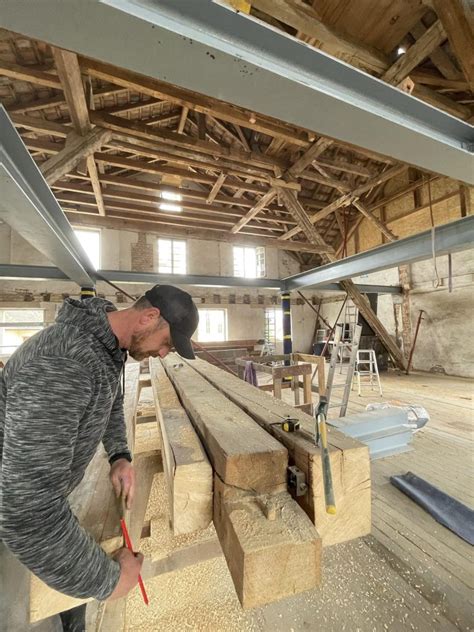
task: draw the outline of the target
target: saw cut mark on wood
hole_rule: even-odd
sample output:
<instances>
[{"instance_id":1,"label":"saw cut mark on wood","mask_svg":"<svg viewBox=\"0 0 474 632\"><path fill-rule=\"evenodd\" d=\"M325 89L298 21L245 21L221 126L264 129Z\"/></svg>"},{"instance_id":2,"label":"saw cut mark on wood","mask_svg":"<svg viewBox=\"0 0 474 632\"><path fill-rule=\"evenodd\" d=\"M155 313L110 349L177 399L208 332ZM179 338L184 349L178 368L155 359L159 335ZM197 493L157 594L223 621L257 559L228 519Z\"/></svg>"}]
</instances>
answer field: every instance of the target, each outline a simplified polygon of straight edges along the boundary
<instances>
[{"instance_id":1,"label":"saw cut mark on wood","mask_svg":"<svg viewBox=\"0 0 474 632\"><path fill-rule=\"evenodd\" d=\"M207 527L212 519L212 469L204 449L190 420L179 400L175 390L166 373L160 360L150 358L150 371L158 421L162 439L164 472L166 477L172 528L175 535L190 533Z\"/></svg>"},{"instance_id":2,"label":"saw cut mark on wood","mask_svg":"<svg viewBox=\"0 0 474 632\"><path fill-rule=\"evenodd\" d=\"M181 401L206 447L207 452L214 469L222 481L239 489L257 492L267 492L286 488L286 472L288 457L286 449L277 441L256 425L248 415L219 392L176 354L169 354L163 361L167 374L177 391Z\"/></svg>"},{"instance_id":3,"label":"saw cut mark on wood","mask_svg":"<svg viewBox=\"0 0 474 632\"><path fill-rule=\"evenodd\" d=\"M306 494L298 498L299 503L314 523L325 547L369 534L371 527L371 488L369 451L367 446L332 428L328 433L329 450L337 510L336 515L326 514L322 478L321 449L314 444L314 422L313 417L294 407L213 366L202 360L195 360L188 365L249 415L288 449L290 462L305 473L308 490ZM280 421L286 416L297 419L300 423L302 430L293 433L284 432L276 422Z\"/></svg>"}]
</instances>

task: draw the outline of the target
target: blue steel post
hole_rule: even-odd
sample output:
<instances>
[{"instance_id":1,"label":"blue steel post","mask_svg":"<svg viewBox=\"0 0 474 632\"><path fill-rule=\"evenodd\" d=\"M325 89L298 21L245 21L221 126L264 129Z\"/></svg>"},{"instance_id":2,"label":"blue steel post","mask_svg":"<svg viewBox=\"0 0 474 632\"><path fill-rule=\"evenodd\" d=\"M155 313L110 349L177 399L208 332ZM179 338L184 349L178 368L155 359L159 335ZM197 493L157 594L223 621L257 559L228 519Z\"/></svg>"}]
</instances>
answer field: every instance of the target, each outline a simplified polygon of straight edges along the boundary
<instances>
[{"instance_id":1,"label":"blue steel post","mask_svg":"<svg viewBox=\"0 0 474 632\"><path fill-rule=\"evenodd\" d=\"M292 344L291 321L291 308L290 293L281 293L281 300L283 315L283 354L292 354ZM290 361L285 359L285 365L290 365Z\"/></svg>"}]
</instances>

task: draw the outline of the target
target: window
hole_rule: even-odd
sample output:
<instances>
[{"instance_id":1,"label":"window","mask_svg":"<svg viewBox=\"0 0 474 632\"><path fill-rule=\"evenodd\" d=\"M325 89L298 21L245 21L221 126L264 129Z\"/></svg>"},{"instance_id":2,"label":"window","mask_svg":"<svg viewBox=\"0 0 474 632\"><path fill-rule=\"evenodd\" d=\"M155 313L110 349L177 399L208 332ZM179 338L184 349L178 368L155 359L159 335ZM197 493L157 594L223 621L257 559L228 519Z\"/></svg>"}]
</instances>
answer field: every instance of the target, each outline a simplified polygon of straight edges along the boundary
<instances>
[{"instance_id":1,"label":"window","mask_svg":"<svg viewBox=\"0 0 474 632\"><path fill-rule=\"evenodd\" d=\"M235 246L233 250L234 254L234 276L250 278L263 277L265 276L265 251L264 247L259 247L255 248L251 247L239 247Z\"/></svg>"},{"instance_id":2,"label":"window","mask_svg":"<svg viewBox=\"0 0 474 632\"><path fill-rule=\"evenodd\" d=\"M101 264L100 259L100 231L90 230L75 229L74 232L89 259L96 270L100 269Z\"/></svg>"},{"instance_id":3,"label":"window","mask_svg":"<svg viewBox=\"0 0 474 632\"><path fill-rule=\"evenodd\" d=\"M267 308L265 311L265 340L271 344L275 345L277 341L283 340L283 313L281 308Z\"/></svg>"},{"instance_id":4,"label":"window","mask_svg":"<svg viewBox=\"0 0 474 632\"><path fill-rule=\"evenodd\" d=\"M0 311L0 355L5 355L13 353L24 341L42 329L44 318L44 312L40 309L5 309Z\"/></svg>"},{"instance_id":5,"label":"window","mask_svg":"<svg viewBox=\"0 0 474 632\"><path fill-rule=\"evenodd\" d=\"M158 272L165 274L186 274L186 242L177 240L167 239L158 239Z\"/></svg>"},{"instance_id":6,"label":"window","mask_svg":"<svg viewBox=\"0 0 474 632\"><path fill-rule=\"evenodd\" d=\"M227 340L227 333L226 310L222 309L199 309L199 315L198 338L199 342L210 342L223 341Z\"/></svg>"}]
</instances>

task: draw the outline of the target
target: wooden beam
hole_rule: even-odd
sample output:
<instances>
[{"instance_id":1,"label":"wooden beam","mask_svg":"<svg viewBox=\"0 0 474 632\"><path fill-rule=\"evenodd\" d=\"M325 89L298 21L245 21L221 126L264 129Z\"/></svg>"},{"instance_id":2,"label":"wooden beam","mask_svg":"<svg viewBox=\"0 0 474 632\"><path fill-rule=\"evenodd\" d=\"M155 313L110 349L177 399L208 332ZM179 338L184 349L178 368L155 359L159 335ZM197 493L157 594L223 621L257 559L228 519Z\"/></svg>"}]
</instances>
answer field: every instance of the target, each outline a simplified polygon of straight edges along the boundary
<instances>
[{"instance_id":1,"label":"wooden beam","mask_svg":"<svg viewBox=\"0 0 474 632\"><path fill-rule=\"evenodd\" d=\"M37 85L41 85L50 88L61 90L62 86L58 77L53 74L39 70L1 60L0 63L0 75L2 75L18 81L25 81Z\"/></svg>"},{"instance_id":2,"label":"wooden beam","mask_svg":"<svg viewBox=\"0 0 474 632\"><path fill-rule=\"evenodd\" d=\"M322 137L311 145L303 154L287 171L287 175L291 178L296 178L303 174L304 170L311 164L320 157L329 146L333 144L333 140Z\"/></svg>"},{"instance_id":3,"label":"wooden beam","mask_svg":"<svg viewBox=\"0 0 474 632\"><path fill-rule=\"evenodd\" d=\"M185 126L189 111L189 108L186 106L182 106L180 118L177 131L178 134L183 134Z\"/></svg>"},{"instance_id":4,"label":"wooden beam","mask_svg":"<svg viewBox=\"0 0 474 632\"><path fill-rule=\"evenodd\" d=\"M382 232L387 231L387 237L390 230L385 226L379 225L379 221L373 214L371 209L366 208L364 204L361 203L356 199L374 187L379 185L386 181L403 173L408 167L405 165L397 165L387 170L383 171L373 178L349 192L345 193L322 209L309 217L309 221L314 224L330 215L336 210L354 203L358 203L357 209L367 217L370 215L370 217ZM280 239L289 239L300 232L301 228L298 226L286 232ZM326 175L324 171L321 172Z\"/></svg>"},{"instance_id":5,"label":"wooden beam","mask_svg":"<svg viewBox=\"0 0 474 632\"><path fill-rule=\"evenodd\" d=\"M97 111L90 111L90 118L93 123L121 135L142 138L146 140L163 143L214 156L230 159L240 164L243 171L249 165L272 170L278 162L275 158L270 158L258 152L248 152L238 149L233 149L163 129L151 129L141 122L127 120L122 118L110 116Z\"/></svg>"},{"instance_id":6,"label":"wooden beam","mask_svg":"<svg viewBox=\"0 0 474 632\"><path fill-rule=\"evenodd\" d=\"M9 113L23 114L28 112L51 108L63 105L66 103L64 94L62 94L57 96L51 97L13 104L7 108ZM123 88L112 87L108 88L99 88L93 95L93 99L97 100L106 96L113 95L118 95L127 91Z\"/></svg>"},{"instance_id":7,"label":"wooden beam","mask_svg":"<svg viewBox=\"0 0 474 632\"><path fill-rule=\"evenodd\" d=\"M86 101L78 59L76 54L61 49L53 48L53 55L59 78L63 87L64 94L74 128L77 133L84 136L90 131L92 127L89 118L87 102ZM86 159L87 168L96 199L97 206L100 215L105 215L105 210L97 168L93 155L89 154Z\"/></svg>"},{"instance_id":8,"label":"wooden beam","mask_svg":"<svg viewBox=\"0 0 474 632\"><path fill-rule=\"evenodd\" d=\"M72 131L66 141L66 145L62 151L48 159L41 167L42 174L50 186L70 171L81 161L83 157L88 156L105 144L110 137L111 133L105 130L96 128L81 136Z\"/></svg>"},{"instance_id":9,"label":"wooden beam","mask_svg":"<svg viewBox=\"0 0 474 632\"><path fill-rule=\"evenodd\" d=\"M172 530L174 535L186 534L207 527L212 519L213 483L213 475L211 466L201 443L159 359L150 358L150 372L158 421L161 433L163 450L163 465L166 477Z\"/></svg>"},{"instance_id":10,"label":"wooden beam","mask_svg":"<svg viewBox=\"0 0 474 632\"><path fill-rule=\"evenodd\" d=\"M445 29L451 48L455 55L463 71L464 75L470 86L471 91L474 91L474 31L472 9L472 4L459 0L450 0L447 2L444 0L433 0L432 5Z\"/></svg>"},{"instance_id":11,"label":"wooden beam","mask_svg":"<svg viewBox=\"0 0 474 632\"><path fill-rule=\"evenodd\" d=\"M322 42L338 52L344 54L344 58L349 63L373 73L381 73L386 66L384 55L374 48L361 44L349 36L336 33L331 27L324 24L320 19L316 10L301 0L252 0L252 6L303 33Z\"/></svg>"},{"instance_id":12,"label":"wooden beam","mask_svg":"<svg viewBox=\"0 0 474 632\"><path fill-rule=\"evenodd\" d=\"M145 232L158 235L166 235L172 237L207 241L211 240L221 242L234 243L238 245L261 246L283 250L302 252L309 252L317 254L333 251L332 247L326 244L321 246L306 242L294 241L282 241L257 235L246 233L233 234L227 231L204 229L193 226L179 225L168 222L164 226L150 220L150 218L142 219L135 217L104 217L82 213L71 213L66 210L66 214L70 222L77 226L98 227L137 232Z\"/></svg>"},{"instance_id":13,"label":"wooden beam","mask_svg":"<svg viewBox=\"0 0 474 632\"><path fill-rule=\"evenodd\" d=\"M211 204L215 199L219 192L226 178L227 177L225 173L221 173L214 184L206 200L206 204Z\"/></svg>"},{"instance_id":14,"label":"wooden beam","mask_svg":"<svg viewBox=\"0 0 474 632\"><path fill-rule=\"evenodd\" d=\"M423 85L415 84L413 95L429 103L435 107L439 108L458 118L465 120L469 120L472 116L473 112L471 108L455 101L438 92L434 91Z\"/></svg>"},{"instance_id":15,"label":"wooden beam","mask_svg":"<svg viewBox=\"0 0 474 632\"><path fill-rule=\"evenodd\" d=\"M472 214L471 196L470 193L473 188L466 185L462 184L459 187L460 204L461 212L461 217L465 217Z\"/></svg>"},{"instance_id":16,"label":"wooden beam","mask_svg":"<svg viewBox=\"0 0 474 632\"><path fill-rule=\"evenodd\" d=\"M216 474L214 489L214 523L239 600L244 609L262 606L318 587L321 582L321 539L309 518L286 491L275 494L253 494L225 485Z\"/></svg>"},{"instance_id":17,"label":"wooden beam","mask_svg":"<svg viewBox=\"0 0 474 632\"><path fill-rule=\"evenodd\" d=\"M89 59L81 58L81 67L91 75L118 85L161 99L170 101L194 111L215 116L220 119L243 126L268 135L284 138L288 142L294 145L306 147L308 143L305 133L280 122L260 115L256 116L255 122L249 122L253 115L245 109L203 96L193 92L173 86L159 80L134 73L127 70Z\"/></svg>"},{"instance_id":18,"label":"wooden beam","mask_svg":"<svg viewBox=\"0 0 474 632\"><path fill-rule=\"evenodd\" d=\"M357 289L352 281L345 280L340 282L342 286L352 299L354 303L392 357L396 365L403 370L405 366L405 361L403 355L394 342L381 322L378 318L368 302ZM281 195L287 207L293 214L298 223L300 228L305 234L309 241L318 245L324 245L325 241L314 227L304 209L293 194L290 191L282 190ZM333 253L323 254L322 259L327 263L335 262L336 258L334 251Z\"/></svg>"},{"instance_id":19,"label":"wooden beam","mask_svg":"<svg viewBox=\"0 0 474 632\"><path fill-rule=\"evenodd\" d=\"M275 189L271 189L271 190L261 197L255 205L248 211L246 215L239 220L231 229L231 232L234 234L238 233L239 231L263 209L269 205L277 195L277 191Z\"/></svg>"},{"instance_id":20,"label":"wooden beam","mask_svg":"<svg viewBox=\"0 0 474 632\"><path fill-rule=\"evenodd\" d=\"M23 127L23 128L48 135L65 138L71 130L72 128L63 124L41 118L38 118L14 113L9 116L16 127Z\"/></svg>"},{"instance_id":21,"label":"wooden beam","mask_svg":"<svg viewBox=\"0 0 474 632\"><path fill-rule=\"evenodd\" d=\"M286 489L286 472L288 457L286 449L259 427L238 407L227 399L199 375L176 354L169 354L163 361L166 372L177 392L183 405L200 435L216 474L222 482L245 491L257 493L267 493L276 492Z\"/></svg>"},{"instance_id":22,"label":"wooden beam","mask_svg":"<svg viewBox=\"0 0 474 632\"><path fill-rule=\"evenodd\" d=\"M134 193L126 194L108 189L103 194L107 210L119 209L128 212L135 212L150 216L150 220L155 219L171 219L172 215L166 211L160 211L157 205L157 199L152 197ZM228 221L218 221L213 223L232 226L233 222L242 217L241 213L225 208L190 202L180 201L180 205L184 211L190 212L194 214L181 214L173 216L175 220L212 222L212 217L221 217ZM95 200L87 195L59 192L55 194L57 200L64 206L68 207L73 206L83 207L85 206L96 207ZM293 224L294 220L283 219L277 216L269 216L261 219L259 223L251 226L263 230L284 230L289 223ZM94 191L87 191L89 195ZM279 224L283 226L274 226Z\"/></svg>"},{"instance_id":23,"label":"wooden beam","mask_svg":"<svg viewBox=\"0 0 474 632\"><path fill-rule=\"evenodd\" d=\"M412 46L408 48L407 52L400 56L394 64L382 75L382 79L394 85L398 85L404 79L408 76L411 70L417 66L433 52L447 37L441 21L437 20Z\"/></svg>"},{"instance_id":24,"label":"wooden beam","mask_svg":"<svg viewBox=\"0 0 474 632\"><path fill-rule=\"evenodd\" d=\"M304 472L308 488L305 494L298 498L299 503L317 527L323 546L330 546L369 534L371 529L370 464L368 450L366 446L333 428L328 435L329 451L336 500L337 514L329 516L326 512L322 479L321 448L314 444L314 418L286 402L272 397L240 379L200 359L192 362L192 368L244 411L258 424L277 439L287 448L293 463ZM296 433L286 433L278 422L287 415L300 421L301 430Z\"/></svg>"},{"instance_id":25,"label":"wooden beam","mask_svg":"<svg viewBox=\"0 0 474 632\"><path fill-rule=\"evenodd\" d=\"M443 76L444 77L449 80L458 80L462 78L462 74L446 51L441 46L431 51L430 60ZM421 20L417 24L413 25L410 32L416 41L426 32L427 28ZM411 76L415 82L414 73L410 73L410 78Z\"/></svg>"},{"instance_id":26,"label":"wooden beam","mask_svg":"<svg viewBox=\"0 0 474 632\"><path fill-rule=\"evenodd\" d=\"M410 78L416 83L420 83L424 85L429 85L454 91L469 91L469 86L468 81L448 79L443 76L438 76L430 73L419 71L410 73Z\"/></svg>"}]
</instances>

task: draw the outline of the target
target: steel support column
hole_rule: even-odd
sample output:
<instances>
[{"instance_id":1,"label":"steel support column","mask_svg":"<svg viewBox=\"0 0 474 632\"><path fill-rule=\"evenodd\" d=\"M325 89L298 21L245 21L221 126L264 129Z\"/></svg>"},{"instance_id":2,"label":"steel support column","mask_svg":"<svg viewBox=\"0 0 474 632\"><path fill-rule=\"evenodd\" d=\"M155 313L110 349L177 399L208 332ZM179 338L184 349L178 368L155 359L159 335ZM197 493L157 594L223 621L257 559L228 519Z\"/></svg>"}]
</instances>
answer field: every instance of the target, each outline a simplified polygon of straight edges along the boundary
<instances>
[{"instance_id":1,"label":"steel support column","mask_svg":"<svg viewBox=\"0 0 474 632\"><path fill-rule=\"evenodd\" d=\"M244 107L250 113L261 113L316 132L474 185L473 154L474 132L472 126L390 85L301 42L275 28L209 0L90 0L86 2L65 2L61 0L41 0L41 11L31 11L31 3L14 0L2 0L2 27L111 64ZM140 46L123 46L124 41L140 42Z\"/></svg>"},{"instance_id":2,"label":"steel support column","mask_svg":"<svg viewBox=\"0 0 474 632\"><path fill-rule=\"evenodd\" d=\"M281 293L281 303L283 315L283 354L292 354L292 339L291 316L291 304L290 293ZM285 365L289 365L289 361L285 361Z\"/></svg>"}]
</instances>

